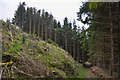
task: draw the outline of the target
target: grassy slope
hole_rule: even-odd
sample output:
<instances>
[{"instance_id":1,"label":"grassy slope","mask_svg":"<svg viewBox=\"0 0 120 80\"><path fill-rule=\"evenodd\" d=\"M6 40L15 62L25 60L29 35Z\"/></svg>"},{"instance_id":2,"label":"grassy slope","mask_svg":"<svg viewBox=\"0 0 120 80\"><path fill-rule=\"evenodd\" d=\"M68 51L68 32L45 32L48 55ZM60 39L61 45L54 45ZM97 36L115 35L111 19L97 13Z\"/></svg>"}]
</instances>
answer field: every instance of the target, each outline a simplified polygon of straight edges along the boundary
<instances>
[{"instance_id":1,"label":"grassy slope","mask_svg":"<svg viewBox=\"0 0 120 80\"><path fill-rule=\"evenodd\" d=\"M49 43L46 42L36 37L37 36L30 35L21 31L20 31L12 26L12 36L14 37L10 37L9 33L6 29L5 26L3 26L2 31L2 35L3 51L2 56L3 54L3 62L1 63L3 66L3 72L2 77L5 78L10 78L8 77L16 78L31 78L29 77L36 78L45 78L43 77L52 78L85 78L86 76L86 69L82 68L82 65L77 62L64 50L59 47L53 42L49 41ZM24 34L26 38L25 44L22 43L22 35ZM7 63L8 64L3 64L3 63ZM13 38L13 42L12 40Z\"/></svg>"}]
</instances>

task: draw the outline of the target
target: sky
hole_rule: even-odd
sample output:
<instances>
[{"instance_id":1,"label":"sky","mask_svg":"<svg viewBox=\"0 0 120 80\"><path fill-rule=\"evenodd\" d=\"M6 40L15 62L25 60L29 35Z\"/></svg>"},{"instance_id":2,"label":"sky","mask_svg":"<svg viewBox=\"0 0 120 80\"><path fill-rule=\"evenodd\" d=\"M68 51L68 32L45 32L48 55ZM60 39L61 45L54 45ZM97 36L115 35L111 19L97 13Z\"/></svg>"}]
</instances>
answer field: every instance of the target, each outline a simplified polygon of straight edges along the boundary
<instances>
[{"instance_id":1,"label":"sky","mask_svg":"<svg viewBox=\"0 0 120 80\"><path fill-rule=\"evenodd\" d=\"M56 20L61 22L62 25L63 23L63 21L65 17L68 17L69 21L73 22L74 18L76 20L76 24L80 26L81 27L84 25L79 21L77 21L77 12L78 12L81 5L82 5L82 1L84 2L87 0L0 0L0 19L6 20L7 19L12 19L14 16L14 14L18 7L20 1L21 2L25 2L26 4L26 6L31 7L36 7L37 10L43 9L48 12L51 13L52 13L52 14Z\"/></svg>"}]
</instances>

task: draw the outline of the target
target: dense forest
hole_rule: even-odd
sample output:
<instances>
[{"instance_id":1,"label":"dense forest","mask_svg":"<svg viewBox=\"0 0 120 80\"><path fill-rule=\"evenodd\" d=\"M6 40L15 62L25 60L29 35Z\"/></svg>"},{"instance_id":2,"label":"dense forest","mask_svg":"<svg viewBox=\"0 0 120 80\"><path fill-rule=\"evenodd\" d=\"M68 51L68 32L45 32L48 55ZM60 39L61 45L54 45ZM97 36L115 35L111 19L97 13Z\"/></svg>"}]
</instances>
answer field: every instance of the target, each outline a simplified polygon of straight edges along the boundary
<instances>
[{"instance_id":1,"label":"dense forest","mask_svg":"<svg viewBox=\"0 0 120 80\"><path fill-rule=\"evenodd\" d=\"M84 51L88 52L89 58L93 64L94 65L98 66L107 71L108 69L108 73L111 75L115 75L119 77L120 75L120 56L120 42L119 44L120 38L120 3L114 3L116 2L110 3L104 3L100 2L102 3L83 3L85 4L81 7L79 12L78 13L78 20L82 21L84 24L88 24L89 26L89 27L86 31L85 35L83 36L87 36L83 39L86 41L87 45L81 45L84 46ZM86 20L81 19L83 14L88 16L84 19Z\"/></svg>"},{"instance_id":2,"label":"dense forest","mask_svg":"<svg viewBox=\"0 0 120 80\"><path fill-rule=\"evenodd\" d=\"M78 18L77 20L81 22L85 25L87 24L90 27L86 28L85 27L85 26L80 27L76 25L76 21L71 22L66 16L63 21L63 25L58 21L57 21L51 13L49 13L43 9L44 10L38 10L34 7L27 7L26 2L21 2L23 3L19 3L17 10L15 11L14 18L13 18L11 23L16 26L19 30L24 32L34 37L34 35L37 39L41 39L48 43L53 43L66 51L70 55L78 62L84 66L89 65L89 69L92 66L96 66L100 68L106 72L109 75L116 78L120 78L120 2L84 2L82 6L80 6L79 10L76 15ZM7 23L10 23L9 19L8 21L7 19ZM25 34L23 34L24 40L25 38Z\"/></svg>"}]
</instances>

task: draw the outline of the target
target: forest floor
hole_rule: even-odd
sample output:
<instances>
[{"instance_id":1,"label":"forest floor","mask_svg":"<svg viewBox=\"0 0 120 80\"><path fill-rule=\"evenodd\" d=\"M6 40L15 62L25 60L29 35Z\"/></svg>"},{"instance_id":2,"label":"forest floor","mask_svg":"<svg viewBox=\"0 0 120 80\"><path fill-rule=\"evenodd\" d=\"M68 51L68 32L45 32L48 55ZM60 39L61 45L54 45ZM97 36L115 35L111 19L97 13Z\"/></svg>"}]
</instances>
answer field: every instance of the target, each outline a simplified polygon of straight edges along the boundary
<instances>
[{"instance_id":1,"label":"forest floor","mask_svg":"<svg viewBox=\"0 0 120 80\"><path fill-rule=\"evenodd\" d=\"M92 73L90 69L89 69L87 73L87 78L99 78L93 74L95 73Z\"/></svg>"},{"instance_id":2,"label":"forest floor","mask_svg":"<svg viewBox=\"0 0 120 80\"><path fill-rule=\"evenodd\" d=\"M87 72L87 78L113 78L115 77L111 76L102 69L100 67L94 66L90 68Z\"/></svg>"}]
</instances>

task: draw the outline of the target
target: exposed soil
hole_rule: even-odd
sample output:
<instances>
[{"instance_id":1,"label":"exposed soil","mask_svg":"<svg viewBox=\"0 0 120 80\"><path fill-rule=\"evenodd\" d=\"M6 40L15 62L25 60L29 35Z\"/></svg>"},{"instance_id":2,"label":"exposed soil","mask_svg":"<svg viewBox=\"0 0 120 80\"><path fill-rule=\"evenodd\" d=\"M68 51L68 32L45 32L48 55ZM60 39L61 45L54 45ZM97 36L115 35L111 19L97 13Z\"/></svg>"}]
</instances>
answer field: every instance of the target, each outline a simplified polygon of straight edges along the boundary
<instances>
[{"instance_id":1,"label":"exposed soil","mask_svg":"<svg viewBox=\"0 0 120 80\"><path fill-rule=\"evenodd\" d=\"M87 78L114 78L112 76L108 75L105 71L100 68L96 66L94 66L90 68L87 73Z\"/></svg>"},{"instance_id":2,"label":"exposed soil","mask_svg":"<svg viewBox=\"0 0 120 80\"><path fill-rule=\"evenodd\" d=\"M94 66L90 68L87 73L87 78L114 78L112 76L108 75L105 71L100 68L96 66Z\"/></svg>"},{"instance_id":3,"label":"exposed soil","mask_svg":"<svg viewBox=\"0 0 120 80\"><path fill-rule=\"evenodd\" d=\"M87 73L87 78L98 78L95 74L94 76L94 72L93 74L90 69L89 69Z\"/></svg>"}]
</instances>

